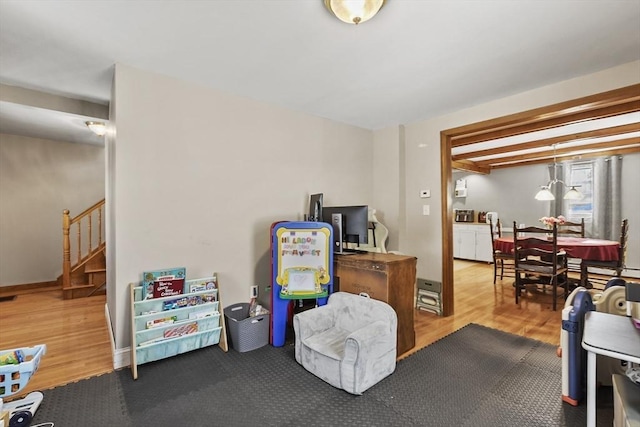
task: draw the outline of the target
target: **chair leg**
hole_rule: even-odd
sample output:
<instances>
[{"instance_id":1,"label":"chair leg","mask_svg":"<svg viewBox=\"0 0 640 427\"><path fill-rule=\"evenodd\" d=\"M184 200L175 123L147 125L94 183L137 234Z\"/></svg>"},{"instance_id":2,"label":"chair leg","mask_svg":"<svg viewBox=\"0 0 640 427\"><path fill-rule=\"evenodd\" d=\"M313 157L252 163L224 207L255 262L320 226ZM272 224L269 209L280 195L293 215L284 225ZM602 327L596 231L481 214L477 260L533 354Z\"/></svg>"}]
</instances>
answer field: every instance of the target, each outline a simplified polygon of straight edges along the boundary
<instances>
[{"instance_id":1,"label":"chair leg","mask_svg":"<svg viewBox=\"0 0 640 427\"><path fill-rule=\"evenodd\" d=\"M515 277L515 303L518 304L519 304L520 296L520 273L516 272Z\"/></svg>"},{"instance_id":2,"label":"chair leg","mask_svg":"<svg viewBox=\"0 0 640 427\"><path fill-rule=\"evenodd\" d=\"M496 284L497 270L497 264L498 260L494 260L494 273L493 282L494 286Z\"/></svg>"},{"instance_id":3,"label":"chair leg","mask_svg":"<svg viewBox=\"0 0 640 427\"><path fill-rule=\"evenodd\" d=\"M552 278L552 310L556 312L557 304L557 291L558 277L557 275Z\"/></svg>"},{"instance_id":4,"label":"chair leg","mask_svg":"<svg viewBox=\"0 0 640 427\"><path fill-rule=\"evenodd\" d=\"M501 259L500 262L500 276L501 280L503 279L504 271L504 260Z\"/></svg>"}]
</instances>

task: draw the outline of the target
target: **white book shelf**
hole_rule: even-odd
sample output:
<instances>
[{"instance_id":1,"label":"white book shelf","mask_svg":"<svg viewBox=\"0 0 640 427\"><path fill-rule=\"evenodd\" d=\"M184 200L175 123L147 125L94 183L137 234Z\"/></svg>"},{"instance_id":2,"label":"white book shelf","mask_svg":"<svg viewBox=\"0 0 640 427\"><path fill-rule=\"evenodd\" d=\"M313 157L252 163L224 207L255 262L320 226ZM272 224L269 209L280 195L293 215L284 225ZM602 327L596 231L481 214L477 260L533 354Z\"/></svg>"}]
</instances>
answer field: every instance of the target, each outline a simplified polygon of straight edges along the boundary
<instances>
[{"instance_id":1,"label":"white book shelf","mask_svg":"<svg viewBox=\"0 0 640 427\"><path fill-rule=\"evenodd\" d=\"M131 301L131 326L132 330L131 363L132 376L136 380L138 376L137 367L142 364L170 357L207 346L218 344L223 351L228 351L227 338L219 288L188 292L178 295L149 299L144 299L143 288L139 283L130 283ZM176 308L167 309L168 303L186 298L186 303ZM202 279L185 280L185 291L189 289L190 282L204 280Z\"/></svg>"}]
</instances>

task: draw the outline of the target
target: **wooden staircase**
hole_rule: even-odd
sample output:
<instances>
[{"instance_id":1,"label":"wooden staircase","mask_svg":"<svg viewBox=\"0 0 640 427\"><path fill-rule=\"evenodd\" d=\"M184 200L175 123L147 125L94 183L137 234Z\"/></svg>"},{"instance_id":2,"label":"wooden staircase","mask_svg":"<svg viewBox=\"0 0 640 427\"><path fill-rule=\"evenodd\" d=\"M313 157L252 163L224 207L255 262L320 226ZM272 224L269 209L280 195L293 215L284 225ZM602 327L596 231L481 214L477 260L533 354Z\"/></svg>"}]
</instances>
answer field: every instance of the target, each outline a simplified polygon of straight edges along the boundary
<instances>
[{"instance_id":1,"label":"wooden staircase","mask_svg":"<svg viewBox=\"0 0 640 427\"><path fill-rule=\"evenodd\" d=\"M72 219L68 210L63 210L63 273L59 279L61 283L64 299L71 299L106 293L106 244L103 238L104 231L103 214L106 201L103 199ZM74 256L74 262L72 265L71 256L72 252ZM73 233L75 238L70 238Z\"/></svg>"}]
</instances>

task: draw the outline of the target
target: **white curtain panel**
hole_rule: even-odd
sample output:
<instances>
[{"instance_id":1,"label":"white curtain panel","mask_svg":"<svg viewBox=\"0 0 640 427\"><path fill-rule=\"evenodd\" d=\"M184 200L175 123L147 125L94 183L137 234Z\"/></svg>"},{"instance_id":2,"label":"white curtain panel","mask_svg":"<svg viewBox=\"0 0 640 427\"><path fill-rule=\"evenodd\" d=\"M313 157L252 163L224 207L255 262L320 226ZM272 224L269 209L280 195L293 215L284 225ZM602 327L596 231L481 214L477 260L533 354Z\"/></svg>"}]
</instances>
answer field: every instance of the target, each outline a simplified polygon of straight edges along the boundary
<instances>
[{"instance_id":1,"label":"white curtain panel","mask_svg":"<svg viewBox=\"0 0 640 427\"><path fill-rule=\"evenodd\" d=\"M613 157L598 158L594 160L593 203L593 225L592 236L598 238L612 240L618 240L620 236L620 229L622 221L621 212L621 208L622 192L621 188L622 180L622 156L611 156Z\"/></svg>"}]
</instances>

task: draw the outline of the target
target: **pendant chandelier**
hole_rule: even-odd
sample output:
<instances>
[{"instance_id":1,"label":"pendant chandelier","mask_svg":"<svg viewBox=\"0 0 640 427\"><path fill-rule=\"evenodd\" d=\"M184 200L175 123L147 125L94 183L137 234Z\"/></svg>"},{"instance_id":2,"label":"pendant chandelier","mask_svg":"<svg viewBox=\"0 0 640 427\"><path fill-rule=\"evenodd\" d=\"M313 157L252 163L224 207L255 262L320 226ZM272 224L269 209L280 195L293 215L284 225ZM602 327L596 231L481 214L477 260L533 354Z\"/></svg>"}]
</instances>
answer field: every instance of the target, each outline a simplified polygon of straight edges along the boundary
<instances>
[{"instance_id":1,"label":"pendant chandelier","mask_svg":"<svg viewBox=\"0 0 640 427\"><path fill-rule=\"evenodd\" d=\"M557 179L556 172L557 167L556 156L556 144L553 144L554 155L553 170L553 179L546 185L541 186L541 189L536 193L535 198L536 200L545 201L555 200L555 196L551 190L551 185L561 184L565 186L570 188L562 199L569 200L579 200L583 198L583 194L576 188L580 186L569 186L561 180Z\"/></svg>"}]
</instances>

